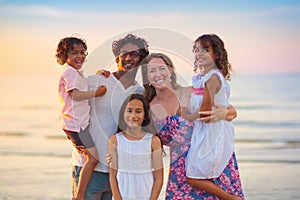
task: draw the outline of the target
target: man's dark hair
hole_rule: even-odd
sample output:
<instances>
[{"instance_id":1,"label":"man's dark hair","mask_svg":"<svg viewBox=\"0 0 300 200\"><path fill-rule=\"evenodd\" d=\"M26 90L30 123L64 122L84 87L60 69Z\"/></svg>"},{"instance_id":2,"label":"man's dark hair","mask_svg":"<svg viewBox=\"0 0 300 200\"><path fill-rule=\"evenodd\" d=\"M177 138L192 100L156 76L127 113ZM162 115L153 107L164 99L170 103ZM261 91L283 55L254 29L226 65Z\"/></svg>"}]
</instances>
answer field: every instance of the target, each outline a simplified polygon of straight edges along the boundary
<instances>
[{"instance_id":1,"label":"man's dark hair","mask_svg":"<svg viewBox=\"0 0 300 200\"><path fill-rule=\"evenodd\" d=\"M128 43L131 43L138 46L139 47L140 57L140 61L141 61L149 54L148 45L147 41L144 39L136 36L132 34L129 34L125 36L125 37L115 41L113 41L112 46L112 50L114 55L116 59L115 59L117 63L119 62L119 58L120 50L122 47Z\"/></svg>"}]
</instances>

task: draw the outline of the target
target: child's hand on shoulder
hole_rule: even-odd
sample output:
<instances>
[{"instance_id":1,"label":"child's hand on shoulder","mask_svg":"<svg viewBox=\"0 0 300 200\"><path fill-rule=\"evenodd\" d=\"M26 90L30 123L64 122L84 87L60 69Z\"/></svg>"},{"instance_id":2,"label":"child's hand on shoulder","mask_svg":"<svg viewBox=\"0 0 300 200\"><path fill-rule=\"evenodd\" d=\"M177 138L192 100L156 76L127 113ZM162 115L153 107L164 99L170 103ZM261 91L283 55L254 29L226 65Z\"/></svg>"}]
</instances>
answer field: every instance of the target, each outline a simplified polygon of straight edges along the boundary
<instances>
[{"instance_id":1,"label":"child's hand on shoulder","mask_svg":"<svg viewBox=\"0 0 300 200\"><path fill-rule=\"evenodd\" d=\"M99 70L95 73L98 75L102 75L106 78L108 78L110 74L110 71L109 71L102 69L100 70Z\"/></svg>"}]
</instances>

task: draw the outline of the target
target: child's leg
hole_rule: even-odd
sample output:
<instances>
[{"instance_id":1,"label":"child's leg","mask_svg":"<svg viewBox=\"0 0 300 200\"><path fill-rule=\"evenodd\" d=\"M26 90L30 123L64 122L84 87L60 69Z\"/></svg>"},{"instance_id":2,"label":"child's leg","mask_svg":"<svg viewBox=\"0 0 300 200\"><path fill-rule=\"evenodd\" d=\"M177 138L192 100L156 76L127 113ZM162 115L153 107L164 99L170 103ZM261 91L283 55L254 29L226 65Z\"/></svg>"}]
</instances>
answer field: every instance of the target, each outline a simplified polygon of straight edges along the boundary
<instances>
[{"instance_id":1,"label":"child's leg","mask_svg":"<svg viewBox=\"0 0 300 200\"><path fill-rule=\"evenodd\" d=\"M86 161L82 167L80 174L78 183L77 194L75 195L75 199L78 200L84 199L85 192L91 176L94 169L98 162L98 156L97 151L95 145L94 147L85 149L86 157Z\"/></svg>"},{"instance_id":2,"label":"child's leg","mask_svg":"<svg viewBox=\"0 0 300 200\"><path fill-rule=\"evenodd\" d=\"M207 179L198 179L188 178L187 176L187 182L192 185L192 186L197 187L220 198L226 200L242 200L242 198L238 196L231 194L228 193L221 188L216 185L211 181Z\"/></svg>"}]
</instances>

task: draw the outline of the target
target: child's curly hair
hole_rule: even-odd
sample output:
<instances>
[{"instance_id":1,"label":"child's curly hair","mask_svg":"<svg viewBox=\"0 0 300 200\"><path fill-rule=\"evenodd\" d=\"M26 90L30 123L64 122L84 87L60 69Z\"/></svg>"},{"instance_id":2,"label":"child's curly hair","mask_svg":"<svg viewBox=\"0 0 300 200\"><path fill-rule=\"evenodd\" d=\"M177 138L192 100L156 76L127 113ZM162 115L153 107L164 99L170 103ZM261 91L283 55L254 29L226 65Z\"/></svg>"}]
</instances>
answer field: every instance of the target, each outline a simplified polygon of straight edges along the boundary
<instances>
[{"instance_id":1,"label":"child's curly hair","mask_svg":"<svg viewBox=\"0 0 300 200\"><path fill-rule=\"evenodd\" d=\"M67 37L62 39L61 39L57 47L56 53L57 63L61 65L65 64L67 59L67 53L73 49L73 45L76 44L82 45L86 51L87 49L86 41L83 39L78 38L74 37Z\"/></svg>"},{"instance_id":2,"label":"child's curly hair","mask_svg":"<svg viewBox=\"0 0 300 200\"><path fill-rule=\"evenodd\" d=\"M194 43L194 44L198 43L199 42L203 48L207 48L211 45L213 49L214 54L216 55L215 64L219 70L221 70L222 73L225 78L225 79L229 80L231 79L232 67L228 60L228 55L224 45L224 43L220 38L220 37L214 34L204 34L196 39ZM195 48L195 44L194 46L193 48Z\"/></svg>"}]
</instances>

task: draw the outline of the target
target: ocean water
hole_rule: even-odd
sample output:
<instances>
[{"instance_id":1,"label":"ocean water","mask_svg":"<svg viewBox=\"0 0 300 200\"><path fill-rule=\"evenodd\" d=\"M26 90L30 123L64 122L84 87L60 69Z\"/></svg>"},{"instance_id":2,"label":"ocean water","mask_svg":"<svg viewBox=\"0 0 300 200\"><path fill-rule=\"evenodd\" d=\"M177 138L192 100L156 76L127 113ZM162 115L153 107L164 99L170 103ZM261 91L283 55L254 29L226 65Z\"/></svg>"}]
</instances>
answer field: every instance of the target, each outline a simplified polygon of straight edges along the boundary
<instances>
[{"instance_id":1,"label":"ocean water","mask_svg":"<svg viewBox=\"0 0 300 200\"><path fill-rule=\"evenodd\" d=\"M70 157L72 148L70 142L65 139L64 134L58 127L59 106L57 92L58 75L33 76L1 76L0 83L0 174L0 199L71 199L71 170ZM299 187L300 183L300 98L300 74L237 74L231 80L231 104L238 110L238 117L234 120L235 132L235 145L244 191L247 199L300 199Z\"/></svg>"}]
</instances>

